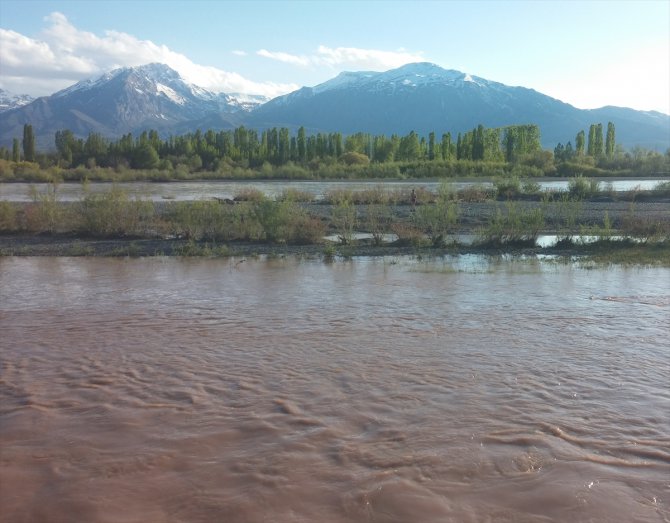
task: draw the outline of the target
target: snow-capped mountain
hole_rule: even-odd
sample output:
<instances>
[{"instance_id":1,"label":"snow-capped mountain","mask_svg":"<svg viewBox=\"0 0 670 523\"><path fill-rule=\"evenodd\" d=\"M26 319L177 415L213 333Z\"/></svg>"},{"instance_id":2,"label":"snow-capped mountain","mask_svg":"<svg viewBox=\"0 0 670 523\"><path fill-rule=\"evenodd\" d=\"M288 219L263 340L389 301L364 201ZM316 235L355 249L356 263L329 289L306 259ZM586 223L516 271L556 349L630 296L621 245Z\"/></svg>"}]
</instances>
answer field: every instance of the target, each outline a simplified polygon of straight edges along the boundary
<instances>
[{"instance_id":1,"label":"snow-capped mountain","mask_svg":"<svg viewBox=\"0 0 670 523\"><path fill-rule=\"evenodd\" d=\"M25 94L21 95L14 94L0 88L0 113L6 111L20 107L26 105L34 100L34 98L30 96Z\"/></svg>"},{"instance_id":2,"label":"snow-capped mountain","mask_svg":"<svg viewBox=\"0 0 670 523\"><path fill-rule=\"evenodd\" d=\"M143 66L117 69L94 79L81 81L48 97L40 98L23 107L6 112L0 125L0 137L3 143L19 135L24 123L30 122L35 130L38 146L52 146L55 132L62 129L70 129L78 136L86 137L90 132L96 132L108 137L118 137L126 133L136 133L153 128L163 134L176 134L200 128L229 128L239 125L241 116L261 101L250 97L245 99L211 91L185 82L176 71L165 65L156 63Z\"/></svg>"},{"instance_id":3,"label":"snow-capped mountain","mask_svg":"<svg viewBox=\"0 0 670 523\"><path fill-rule=\"evenodd\" d=\"M84 138L92 131L114 139L124 134L154 129L164 136L181 134L199 129L227 129L243 125L256 129L285 126L294 130L303 125L308 131L365 132L376 134L406 134L413 130L425 137L429 132L458 134L482 124L488 128L530 123L540 125L543 146L551 149L559 142L574 141L577 131L587 130L592 123L615 123L617 142L626 147L638 145L663 151L670 147L670 116L656 112L637 111L625 108L608 107L592 110L582 110L528 88L509 86L466 73L444 69L431 63L414 63L384 72L344 72L332 79L313 87L306 87L269 101L263 97L238 93L218 94L188 83L166 65L156 64L114 70L94 79L82 81L51 96L39 98L21 107L5 110L0 118L0 145L11 146L13 138L22 137L24 123L31 123L35 132L38 148L52 149L56 130L71 129L76 136Z\"/></svg>"},{"instance_id":4,"label":"snow-capped mountain","mask_svg":"<svg viewBox=\"0 0 670 523\"><path fill-rule=\"evenodd\" d=\"M544 146L553 148L558 142L574 141L576 133L594 123L615 122L618 142L628 146L639 144L662 150L670 146L670 117L660 113L635 111L630 109L606 107L595 110L581 110L531 89L510 86L458 71L444 69L432 63L413 63L385 72L344 72L332 79L313 87L305 87L261 105L249 115L250 124L258 127L285 126L292 128L303 126L310 130L335 131L350 133L361 131L377 134L405 134L413 130L424 136L432 131L457 133L470 130L480 124L490 127L532 123L539 125Z\"/></svg>"}]
</instances>

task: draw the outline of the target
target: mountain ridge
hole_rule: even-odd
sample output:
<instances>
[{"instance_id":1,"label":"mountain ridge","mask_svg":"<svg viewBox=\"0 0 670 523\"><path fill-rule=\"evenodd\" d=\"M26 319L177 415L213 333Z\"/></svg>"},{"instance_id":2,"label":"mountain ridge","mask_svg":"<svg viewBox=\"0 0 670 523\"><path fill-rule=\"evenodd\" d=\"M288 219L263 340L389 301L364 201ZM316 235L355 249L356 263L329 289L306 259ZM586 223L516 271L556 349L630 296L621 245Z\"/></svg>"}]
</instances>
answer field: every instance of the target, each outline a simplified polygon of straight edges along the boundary
<instances>
[{"instance_id":1,"label":"mountain ridge","mask_svg":"<svg viewBox=\"0 0 670 523\"><path fill-rule=\"evenodd\" d=\"M573 140L578 131L587 130L590 124L614 121L617 131L617 142L627 147L638 145L659 149L670 147L670 116L658 112L608 106L596 109L583 110L529 88L504 84L426 62L417 62L383 72L365 71L346 71L316 86L302 88L271 100L255 95L216 93L184 81L178 73L166 65L157 63L116 69L98 77L81 81L48 97L42 97L4 111L0 119L0 144L8 145L14 137L21 137L24 122L33 125L39 149L53 148L53 136L57 130L69 129L80 138L94 132L109 138L154 129L163 135L210 129L228 129L243 125L254 128L285 127L295 130L302 126L312 132L368 132L374 134L407 134L410 130L426 136L429 132L465 132L479 125L494 127L532 123L541 127L543 146L550 147Z\"/></svg>"}]
</instances>

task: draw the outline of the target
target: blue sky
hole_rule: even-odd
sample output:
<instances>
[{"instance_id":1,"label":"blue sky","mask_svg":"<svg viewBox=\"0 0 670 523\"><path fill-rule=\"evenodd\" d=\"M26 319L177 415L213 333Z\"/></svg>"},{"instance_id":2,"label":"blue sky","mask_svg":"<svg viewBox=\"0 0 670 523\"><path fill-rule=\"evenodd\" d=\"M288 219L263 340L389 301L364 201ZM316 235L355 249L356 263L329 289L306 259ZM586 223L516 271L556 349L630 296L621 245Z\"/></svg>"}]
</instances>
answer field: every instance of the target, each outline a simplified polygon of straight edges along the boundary
<instances>
[{"instance_id":1,"label":"blue sky","mask_svg":"<svg viewBox=\"0 0 670 523\"><path fill-rule=\"evenodd\" d=\"M670 113L670 1L463 1L263 1L132 1L80 0L76 1L0 0L0 87L15 92L42 96L115 67L161 61L178 70L187 80L215 91L259 93L274 97L304 85L317 85L344 70L387 70L409 62L426 61L510 85L530 87L583 109L611 105Z\"/></svg>"}]
</instances>

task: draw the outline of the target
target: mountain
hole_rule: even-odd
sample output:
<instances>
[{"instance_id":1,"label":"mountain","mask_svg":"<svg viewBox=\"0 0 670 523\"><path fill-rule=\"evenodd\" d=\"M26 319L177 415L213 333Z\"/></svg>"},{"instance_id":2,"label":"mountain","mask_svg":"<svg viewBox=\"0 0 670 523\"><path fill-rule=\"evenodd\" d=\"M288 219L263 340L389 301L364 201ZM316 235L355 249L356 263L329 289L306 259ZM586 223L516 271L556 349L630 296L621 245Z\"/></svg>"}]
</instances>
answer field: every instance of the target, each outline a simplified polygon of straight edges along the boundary
<instances>
[{"instance_id":1,"label":"mountain","mask_svg":"<svg viewBox=\"0 0 670 523\"><path fill-rule=\"evenodd\" d=\"M248 124L257 127L286 126L292 128L303 126L311 131L339 131L346 134L361 131L377 134L406 134L413 130L424 136L432 131L456 133L471 130L479 124L489 127L499 127L516 124L534 123L539 125L544 146L553 148L558 142L574 141L576 133L582 129L587 132L591 124L612 122L616 125L617 141L627 147L638 145L663 150L670 146L670 116L655 112L643 112L625 108L605 107L595 110L582 110L528 88L513 87L428 63L413 63L385 72L344 72L333 79L314 87L305 87L261 105L249 115Z\"/></svg>"},{"instance_id":2,"label":"mountain","mask_svg":"<svg viewBox=\"0 0 670 523\"><path fill-rule=\"evenodd\" d=\"M176 71L163 64L149 64L144 66L116 69L96 79L82 81L50 96L39 98L24 106L3 112L0 127L0 144L11 143L12 138L22 136L23 124L32 123L38 148L52 148L56 130L71 129L76 136L84 137L93 131L114 139L130 132L135 134L152 128L163 134L182 134L207 124L205 128L233 128L241 123L240 114L247 112L262 100L254 98L213 93L205 89L185 82Z\"/></svg>"},{"instance_id":3,"label":"mountain","mask_svg":"<svg viewBox=\"0 0 670 523\"><path fill-rule=\"evenodd\" d=\"M156 64L114 70L96 79L85 80L57 93L2 112L0 116L0 145L10 146L13 138L22 136L24 123L32 124L40 150L54 148L54 135L57 130L70 129L79 137L85 137L92 131L113 139L130 132L136 135L144 130L155 129L163 136L181 134L199 129L228 129L242 125L253 128L288 127L294 130L303 125L309 132L324 131L348 134L361 131L376 134L406 134L413 130L424 136L433 131L439 134L450 131L455 138L458 132L468 131L480 124L491 127L533 123L540 126L543 147L552 148L558 143L574 142L576 133L581 130L587 131L592 123L615 123L617 142L627 148L637 145L662 151L670 147L670 116L656 112L647 112L615 107L582 110L528 88L510 86L428 63L414 63L384 72L344 72L332 79L314 87L306 87L269 101L259 96L240 94L217 94L188 83L166 65ZM5 95L0 92L0 108Z\"/></svg>"},{"instance_id":4,"label":"mountain","mask_svg":"<svg viewBox=\"0 0 670 523\"><path fill-rule=\"evenodd\" d=\"M14 94L0 88L0 113L16 108L24 106L33 101L32 97L28 95L18 95Z\"/></svg>"}]
</instances>

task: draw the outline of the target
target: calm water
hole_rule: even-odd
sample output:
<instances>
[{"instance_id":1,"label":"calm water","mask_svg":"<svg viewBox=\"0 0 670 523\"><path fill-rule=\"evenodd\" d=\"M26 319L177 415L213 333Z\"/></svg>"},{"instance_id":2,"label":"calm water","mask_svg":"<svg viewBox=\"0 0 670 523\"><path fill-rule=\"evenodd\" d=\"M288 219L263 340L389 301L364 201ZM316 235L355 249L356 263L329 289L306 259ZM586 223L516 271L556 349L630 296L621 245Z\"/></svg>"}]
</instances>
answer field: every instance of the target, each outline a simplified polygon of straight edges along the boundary
<instances>
[{"instance_id":1,"label":"calm water","mask_svg":"<svg viewBox=\"0 0 670 523\"><path fill-rule=\"evenodd\" d=\"M280 181L257 181L241 182L219 181L197 182L144 183L140 182L120 183L116 185L131 195L158 201L166 199L181 201L217 198L232 198L248 188L256 189L271 197L276 197L287 189L295 189L312 194L318 201L329 191L339 189L363 190L383 187L387 190L408 190L421 187L434 192L438 190L440 182L408 181L376 181L362 182L336 181L298 181L294 182ZM601 190L610 185L613 191L647 190L652 189L665 180L653 179L604 180L600 184ZM23 202L31 201L30 191L31 183L0 183L0 200ZM60 201L76 201L83 197L82 185L77 183L63 183L58 186L58 196ZM568 180L538 181L543 190L568 190ZM455 191L476 185L492 187L492 182L455 182L450 185ZM108 183L90 183L87 189L93 192L101 192L108 191L112 185ZM43 193L45 184L34 184Z\"/></svg>"},{"instance_id":2,"label":"calm water","mask_svg":"<svg viewBox=\"0 0 670 523\"><path fill-rule=\"evenodd\" d=\"M103 522L476 522L481 521L670 522L670 269L589 269L543 261L460 257L420 263L403 258L345 261L153 259L0 258L0 522Z\"/></svg>"}]
</instances>

